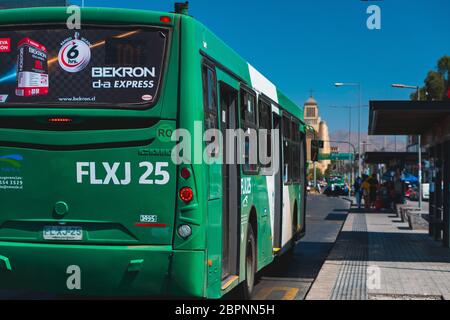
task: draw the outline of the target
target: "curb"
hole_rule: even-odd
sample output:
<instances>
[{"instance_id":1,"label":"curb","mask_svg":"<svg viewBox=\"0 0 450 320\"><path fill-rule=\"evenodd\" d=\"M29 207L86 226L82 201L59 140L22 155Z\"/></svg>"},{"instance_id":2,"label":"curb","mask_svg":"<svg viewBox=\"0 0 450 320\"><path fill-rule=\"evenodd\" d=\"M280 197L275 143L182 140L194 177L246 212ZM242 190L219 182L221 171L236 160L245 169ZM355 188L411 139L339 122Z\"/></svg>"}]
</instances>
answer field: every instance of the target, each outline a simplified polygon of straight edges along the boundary
<instances>
[{"instance_id":1,"label":"curb","mask_svg":"<svg viewBox=\"0 0 450 320\"><path fill-rule=\"evenodd\" d=\"M354 202L354 200L353 199L346 197L342 197L342 199L350 202L351 204L352 206Z\"/></svg>"}]
</instances>

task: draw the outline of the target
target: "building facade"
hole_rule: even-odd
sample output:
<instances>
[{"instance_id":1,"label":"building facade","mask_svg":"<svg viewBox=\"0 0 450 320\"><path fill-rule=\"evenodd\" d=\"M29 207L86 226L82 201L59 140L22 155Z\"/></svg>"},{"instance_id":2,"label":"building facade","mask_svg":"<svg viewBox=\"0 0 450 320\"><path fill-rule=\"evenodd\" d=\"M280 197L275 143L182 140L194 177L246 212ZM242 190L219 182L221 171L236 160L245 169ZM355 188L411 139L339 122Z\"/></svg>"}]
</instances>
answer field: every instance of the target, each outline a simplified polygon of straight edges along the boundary
<instances>
[{"instance_id":1,"label":"building facade","mask_svg":"<svg viewBox=\"0 0 450 320\"><path fill-rule=\"evenodd\" d=\"M328 127L325 121L323 121L319 115L319 110L317 101L311 96L304 104L304 117L305 123L314 129L315 132L307 131L307 160L311 162L311 156L310 152L311 146L311 140L316 139L324 141L324 148L320 150L320 153L329 154L331 150L330 143L329 132ZM317 162L317 169L324 173L327 169L331 162L330 160L325 160Z\"/></svg>"}]
</instances>

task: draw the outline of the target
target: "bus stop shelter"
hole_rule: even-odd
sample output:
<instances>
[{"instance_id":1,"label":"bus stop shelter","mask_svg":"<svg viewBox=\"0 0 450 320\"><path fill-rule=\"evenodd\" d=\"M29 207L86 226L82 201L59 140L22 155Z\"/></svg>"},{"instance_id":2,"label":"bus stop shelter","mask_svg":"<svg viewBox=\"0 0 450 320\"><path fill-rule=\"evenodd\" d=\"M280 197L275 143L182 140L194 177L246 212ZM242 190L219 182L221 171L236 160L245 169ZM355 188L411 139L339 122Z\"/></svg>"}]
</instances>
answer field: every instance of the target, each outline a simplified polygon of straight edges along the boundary
<instances>
[{"instance_id":1,"label":"bus stop shelter","mask_svg":"<svg viewBox=\"0 0 450 320\"><path fill-rule=\"evenodd\" d=\"M414 152L393 152L376 151L372 152L366 152L364 155L364 160L366 164L384 164L392 166L401 166L407 164L416 164L418 161L418 153ZM427 156L424 152L422 156Z\"/></svg>"},{"instance_id":2,"label":"bus stop shelter","mask_svg":"<svg viewBox=\"0 0 450 320\"><path fill-rule=\"evenodd\" d=\"M364 163L369 166L373 166L384 165L387 171L398 170L403 171L405 170L412 173L412 168L417 168L418 160L418 152L398 152L374 151L364 153ZM422 159L426 158L428 154L422 153Z\"/></svg>"},{"instance_id":3,"label":"bus stop shelter","mask_svg":"<svg viewBox=\"0 0 450 320\"><path fill-rule=\"evenodd\" d=\"M450 247L450 131L450 101L371 101L369 117L369 135L422 135L422 151L425 151L429 164L426 169L430 178L429 233L437 240L442 240L445 247Z\"/></svg>"}]
</instances>

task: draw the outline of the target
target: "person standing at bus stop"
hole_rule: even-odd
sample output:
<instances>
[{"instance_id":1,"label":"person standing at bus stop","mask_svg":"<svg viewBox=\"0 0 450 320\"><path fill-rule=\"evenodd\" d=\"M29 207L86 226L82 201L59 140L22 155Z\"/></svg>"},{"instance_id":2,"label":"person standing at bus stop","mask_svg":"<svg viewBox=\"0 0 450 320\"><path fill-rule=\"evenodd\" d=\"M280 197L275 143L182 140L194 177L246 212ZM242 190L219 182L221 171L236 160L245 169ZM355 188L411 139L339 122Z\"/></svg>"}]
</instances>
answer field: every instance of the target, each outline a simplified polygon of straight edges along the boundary
<instances>
[{"instance_id":1,"label":"person standing at bus stop","mask_svg":"<svg viewBox=\"0 0 450 320\"><path fill-rule=\"evenodd\" d=\"M364 200L364 203L365 209L369 209L370 207L370 189L369 178L367 175L363 175L363 177L361 187Z\"/></svg>"},{"instance_id":2,"label":"person standing at bus stop","mask_svg":"<svg viewBox=\"0 0 450 320\"><path fill-rule=\"evenodd\" d=\"M395 204L403 204L404 202L405 189L405 185L401 178L400 174L398 173L397 173L394 180L394 184L395 200Z\"/></svg>"},{"instance_id":3,"label":"person standing at bus stop","mask_svg":"<svg viewBox=\"0 0 450 320\"><path fill-rule=\"evenodd\" d=\"M363 194L361 193L363 192L362 187L362 181L361 177L357 177L355 181L353 186L356 200L358 207L358 209L361 209L362 197Z\"/></svg>"},{"instance_id":4,"label":"person standing at bus stop","mask_svg":"<svg viewBox=\"0 0 450 320\"><path fill-rule=\"evenodd\" d=\"M378 182L376 174L374 173L368 180L368 182L370 186L369 192L370 204L370 208L371 208L375 207L375 203L377 199L377 194L379 186L379 182Z\"/></svg>"}]
</instances>

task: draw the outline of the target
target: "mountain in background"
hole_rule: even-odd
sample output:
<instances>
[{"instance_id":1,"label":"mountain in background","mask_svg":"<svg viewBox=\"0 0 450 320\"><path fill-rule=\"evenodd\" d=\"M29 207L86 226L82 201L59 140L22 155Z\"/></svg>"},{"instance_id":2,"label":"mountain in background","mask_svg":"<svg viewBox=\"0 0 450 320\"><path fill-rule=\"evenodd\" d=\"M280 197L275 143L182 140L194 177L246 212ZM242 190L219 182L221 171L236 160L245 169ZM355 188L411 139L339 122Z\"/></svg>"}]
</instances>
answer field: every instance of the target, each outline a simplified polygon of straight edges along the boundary
<instances>
[{"instance_id":1,"label":"mountain in background","mask_svg":"<svg viewBox=\"0 0 450 320\"><path fill-rule=\"evenodd\" d=\"M395 151L402 152L406 151L406 136L370 136L366 133L361 133L361 142L365 142L368 144L361 146L361 150L372 151ZM346 142L349 140L349 136L348 131L342 130L337 130L330 133L330 141L342 141ZM346 143L331 143L332 146L338 146L341 153L347 153L349 150L349 145ZM358 132L351 132L351 137L350 141L355 147L357 153L358 136ZM351 147L349 152L353 152Z\"/></svg>"}]
</instances>

